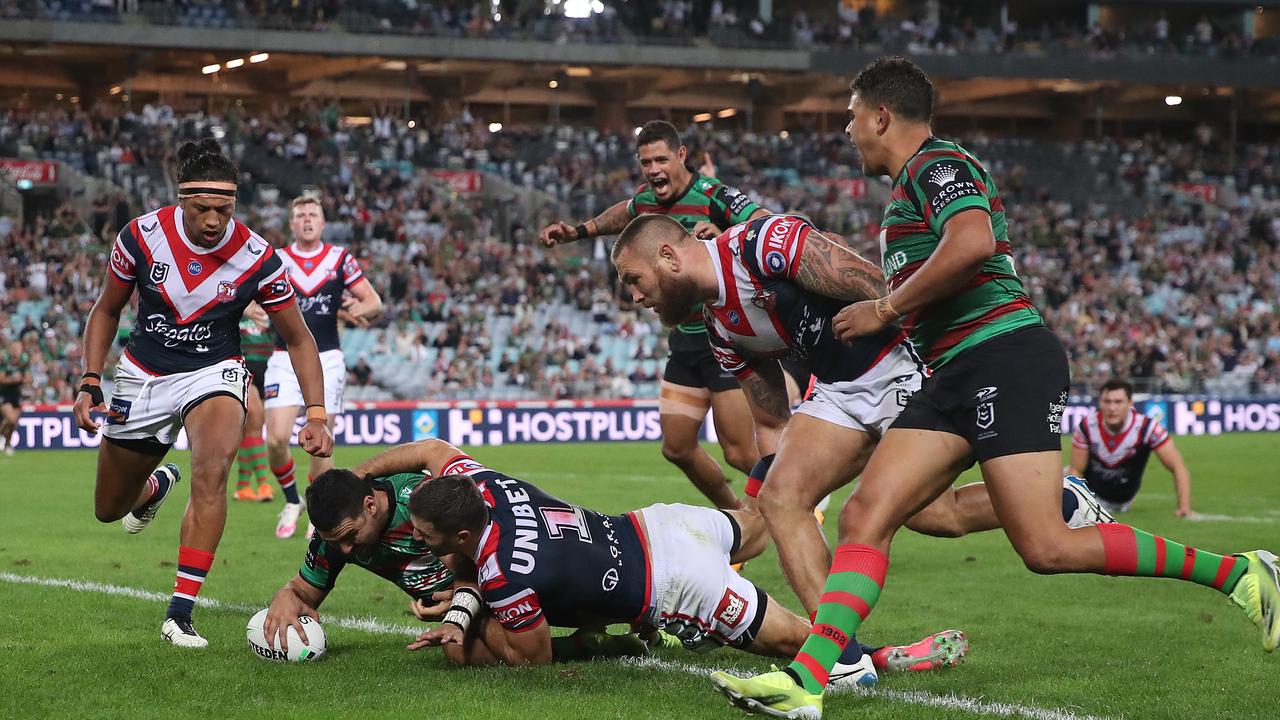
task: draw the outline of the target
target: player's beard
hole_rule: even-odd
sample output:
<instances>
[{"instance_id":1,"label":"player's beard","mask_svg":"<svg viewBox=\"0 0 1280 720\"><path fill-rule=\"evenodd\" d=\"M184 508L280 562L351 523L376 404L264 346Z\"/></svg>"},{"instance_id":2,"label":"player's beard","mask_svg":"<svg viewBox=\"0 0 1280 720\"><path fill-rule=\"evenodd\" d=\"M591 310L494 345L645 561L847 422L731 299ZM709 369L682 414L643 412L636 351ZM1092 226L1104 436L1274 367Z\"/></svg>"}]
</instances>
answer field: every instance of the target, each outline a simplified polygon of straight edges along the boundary
<instances>
[{"instance_id":1,"label":"player's beard","mask_svg":"<svg viewBox=\"0 0 1280 720\"><path fill-rule=\"evenodd\" d=\"M674 275L660 272L658 279L661 300L655 307L660 320L665 326L672 327L685 321L691 311L700 301L696 286L692 282Z\"/></svg>"}]
</instances>

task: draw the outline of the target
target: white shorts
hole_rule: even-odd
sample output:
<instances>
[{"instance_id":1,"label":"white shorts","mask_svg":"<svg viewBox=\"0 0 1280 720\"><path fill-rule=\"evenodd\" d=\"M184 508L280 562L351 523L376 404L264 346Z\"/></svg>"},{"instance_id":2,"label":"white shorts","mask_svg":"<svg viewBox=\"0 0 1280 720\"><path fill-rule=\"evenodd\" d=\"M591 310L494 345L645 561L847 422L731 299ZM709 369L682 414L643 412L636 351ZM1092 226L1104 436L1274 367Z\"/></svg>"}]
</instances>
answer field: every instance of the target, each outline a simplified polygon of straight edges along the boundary
<instances>
[{"instance_id":1,"label":"white shorts","mask_svg":"<svg viewBox=\"0 0 1280 720\"><path fill-rule=\"evenodd\" d=\"M116 367L113 390L103 431L105 437L118 440L152 440L169 447L176 441L187 413L205 399L220 395L232 396L244 407L250 380L249 373L240 359L232 358L195 371L165 375L152 375L131 361L127 355L122 355Z\"/></svg>"},{"instance_id":2,"label":"white shorts","mask_svg":"<svg viewBox=\"0 0 1280 720\"><path fill-rule=\"evenodd\" d=\"M737 527L724 512L710 508L679 504L655 504L635 512L643 518L647 533L652 575L652 595L645 622L680 638L687 649L705 651L727 645L742 647L752 642L763 621L768 596L731 568L729 558L739 539Z\"/></svg>"},{"instance_id":3,"label":"white shorts","mask_svg":"<svg viewBox=\"0 0 1280 720\"><path fill-rule=\"evenodd\" d=\"M268 409L279 407L303 407L305 403L288 351L276 350L269 358L264 379L264 407ZM344 355L340 348L319 353L323 371L325 410L331 417L342 412L346 375Z\"/></svg>"},{"instance_id":4,"label":"white shorts","mask_svg":"<svg viewBox=\"0 0 1280 720\"><path fill-rule=\"evenodd\" d=\"M795 411L839 426L865 432L877 438L885 432L906 406L908 399L919 389L926 376L924 365L917 361L907 342L902 342L876 364L854 381L832 383L814 382L812 393Z\"/></svg>"}]
</instances>

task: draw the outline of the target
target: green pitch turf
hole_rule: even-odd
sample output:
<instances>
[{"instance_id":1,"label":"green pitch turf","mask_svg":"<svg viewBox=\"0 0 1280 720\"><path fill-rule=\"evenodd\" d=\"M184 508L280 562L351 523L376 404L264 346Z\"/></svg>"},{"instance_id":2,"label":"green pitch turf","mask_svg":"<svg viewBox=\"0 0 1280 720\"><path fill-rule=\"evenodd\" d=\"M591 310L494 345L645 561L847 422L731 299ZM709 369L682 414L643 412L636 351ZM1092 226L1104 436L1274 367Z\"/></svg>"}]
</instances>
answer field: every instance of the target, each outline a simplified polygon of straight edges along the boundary
<instances>
[{"instance_id":1,"label":"green pitch turf","mask_svg":"<svg viewBox=\"0 0 1280 720\"><path fill-rule=\"evenodd\" d=\"M196 609L197 626L212 644L204 651L178 651L159 638L163 600L102 592L105 586L167 595L172 586L185 482L144 534L128 537L117 524L99 525L92 512L93 452L25 452L0 463L0 718L77 717L330 718L680 718L739 718L692 667L766 670L770 661L726 650L700 656L674 650L659 653L665 665L641 668L608 662L525 668L466 669L451 667L437 651L405 652L406 637L327 625L330 655L318 664L293 666L259 661L244 644L244 624L296 570L304 555L304 539L278 540L272 535L279 504L231 503L228 528L202 595L223 605ZM952 626L970 634L972 651L964 666L944 673L882 676L878 691L831 696L825 709L828 718L966 718L998 716L1069 720L1081 718L1276 718L1280 658L1263 654L1258 631L1223 597L1208 589L1178 582L1081 576L1039 577L1026 571L999 532L944 541L902 532L896 541L887 588L861 635L866 642L906 642ZM1169 475L1153 461L1143 492L1125 522L1216 552L1280 547L1280 436L1262 434L1178 439L1193 474L1195 509L1212 517L1201 522L1176 519ZM484 463L534 482L565 499L604 511L623 511L655 502L700 502L700 497L652 444L505 446L474 451ZM343 572L320 617L369 617L388 625L416 626L398 589L353 566ZM771 552L747 565L746 574L791 608L797 607ZM338 462L349 466L377 450L339 449ZM76 587L49 584L64 579L94 584ZM841 492L826 527L833 533ZM185 470L186 454L171 457Z\"/></svg>"}]
</instances>

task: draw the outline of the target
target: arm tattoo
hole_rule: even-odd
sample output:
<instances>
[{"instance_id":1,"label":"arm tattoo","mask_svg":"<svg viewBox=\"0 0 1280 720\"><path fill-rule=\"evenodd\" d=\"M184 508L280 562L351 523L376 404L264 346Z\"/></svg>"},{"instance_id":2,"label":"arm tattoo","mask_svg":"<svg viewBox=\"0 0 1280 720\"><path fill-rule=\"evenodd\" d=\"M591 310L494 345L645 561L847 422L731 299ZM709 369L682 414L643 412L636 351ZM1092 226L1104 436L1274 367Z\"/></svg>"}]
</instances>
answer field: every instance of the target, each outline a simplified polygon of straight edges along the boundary
<instances>
[{"instance_id":1,"label":"arm tattoo","mask_svg":"<svg viewBox=\"0 0 1280 720\"><path fill-rule=\"evenodd\" d=\"M593 219L596 225L596 236L616 235L625 228L632 218L628 210L628 202L624 200L606 209Z\"/></svg>"},{"instance_id":2,"label":"arm tattoo","mask_svg":"<svg viewBox=\"0 0 1280 720\"><path fill-rule=\"evenodd\" d=\"M752 373L739 381L755 412L767 415L776 420L785 422L790 417L790 404L781 365L776 359L753 361L752 366Z\"/></svg>"},{"instance_id":3,"label":"arm tattoo","mask_svg":"<svg viewBox=\"0 0 1280 720\"><path fill-rule=\"evenodd\" d=\"M848 247L814 230L810 232L800 258L797 279L798 284L807 290L832 298L851 302L877 298L887 293L883 275L877 266L859 255Z\"/></svg>"}]
</instances>

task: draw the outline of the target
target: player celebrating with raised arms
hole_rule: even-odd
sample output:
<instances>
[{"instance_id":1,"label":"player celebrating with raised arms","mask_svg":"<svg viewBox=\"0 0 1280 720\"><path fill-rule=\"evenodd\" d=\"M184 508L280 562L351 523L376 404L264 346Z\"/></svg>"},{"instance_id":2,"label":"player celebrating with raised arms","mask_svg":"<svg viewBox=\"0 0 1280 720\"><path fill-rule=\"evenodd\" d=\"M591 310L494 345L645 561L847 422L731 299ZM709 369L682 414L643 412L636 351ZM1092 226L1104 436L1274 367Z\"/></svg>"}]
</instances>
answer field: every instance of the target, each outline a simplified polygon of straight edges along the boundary
<instances>
[{"instance_id":1,"label":"player celebrating with raised arms","mask_svg":"<svg viewBox=\"0 0 1280 720\"><path fill-rule=\"evenodd\" d=\"M700 308L692 304L670 322L672 330L668 337L669 357L663 372L659 400L663 454L719 509L735 509L741 505L720 466L699 444L699 433L709 408L727 464L747 474L759 458L746 400L734 377L715 364ZM686 168L688 152L673 124L656 119L645 124L636 136L636 152L646 182L631 199L618 202L597 216L576 226L559 221L543 229L540 238L548 246L619 233L635 217L646 214L666 215L698 235L712 237L735 224L770 214L741 191Z\"/></svg>"},{"instance_id":2,"label":"player celebrating with raised arms","mask_svg":"<svg viewBox=\"0 0 1280 720\"><path fill-rule=\"evenodd\" d=\"M1082 572L1181 579L1212 588L1230 597L1263 631L1263 648L1272 652L1280 642L1280 589L1274 555L1265 551L1223 556L1193 548L1115 522L1071 529L1059 518L1061 419L1070 383L1066 350L1043 321L1014 270L1003 205L993 179L978 160L959 145L934 137L930 125L935 94L928 76L910 60L893 56L872 62L851 82L849 136L861 153L865 174L895 177L881 231L882 264L889 292L881 297L853 302L835 315L834 334L844 341L876 336L898 318L933 371L881 439L840 516L839 539L811 635L785 669L745 680L722 672L711 676L715 688L744 710L791 718L820 718L826 679L850 638L877 603L886 578L890 545L896 531L943 492L977 460L1005 533L1028 568L1038 573Z\"/></svg>"},{"instance_id":3,"label":"player celebrating with raised arms","mask_svg":"<svg viewBox=\"0 0 1280 720\"><path fill-rule=\"evenodd\" d=\"M324 403L331 432L336 415L341 413L346 376L345 360L340 345L338 314L343 309L357 322L365 324L381 312L381 299L365 276L356 260L346 249L323 242L325 222L322 206L317 198L305 195L292 200L290 211L290 229L295 241L279 253L289 281L295 290L303 317L318 346L324 374ZM270 467L284 493L286 502L278 517L276 537L284 539L294 534L303 505L295 484L295 467L289 448L295 422L303 408L304 400L296 367L291 361L284 338L277 334L274 351L267 364L264 391ZM331 458L313 456L310 462L309 479L334 466Z\"/></svg>"},{"instance_id":4,"label":"player celebrating with raised arms","mask_svg":"<svg viewBox=\"0 0 1280 720\"><path fill-rule=\"evenodd\" d=\"M74 408L78 426L94 434L101 426L89 414L95 409L108 413L98 456L94 512L102 523L122 519L128 533L143 531L180 479L178 467L171 463L156 469L185 426L191 446L191 496L182 523L175 588L161 628L165 640L179 647L205 647L208 643L191 624L194 602L209 571L225 525L227 507L226 482L242 436L249 376L241 356L238 323L248 304L255 301L270 314L275 328L285 339L308 406L307 422L299 435L301 446L315 456L329 456L333 442L324 413L322 375L316 345L298 310L281 261L264 239L233 219L239 170L212 139L186 144L178 152L178 203L134 219L121 230L112 249L107 281L85 324L84 341L86 369ZM136 287L139 297L136 325L114 373L114 392L107 406L100 386L102 369L125 307Z\"/></svg>"}]
</instances>

